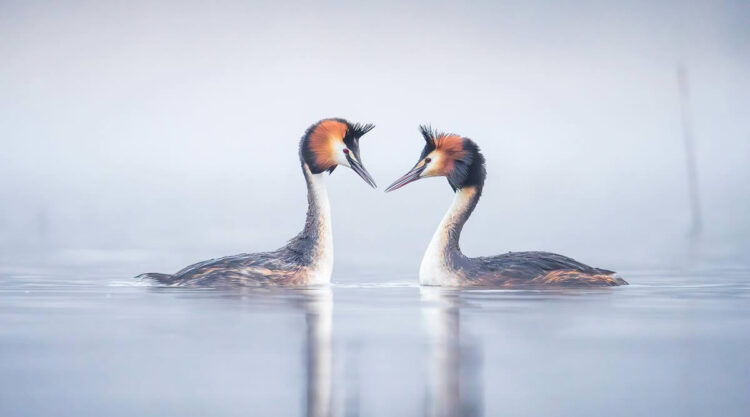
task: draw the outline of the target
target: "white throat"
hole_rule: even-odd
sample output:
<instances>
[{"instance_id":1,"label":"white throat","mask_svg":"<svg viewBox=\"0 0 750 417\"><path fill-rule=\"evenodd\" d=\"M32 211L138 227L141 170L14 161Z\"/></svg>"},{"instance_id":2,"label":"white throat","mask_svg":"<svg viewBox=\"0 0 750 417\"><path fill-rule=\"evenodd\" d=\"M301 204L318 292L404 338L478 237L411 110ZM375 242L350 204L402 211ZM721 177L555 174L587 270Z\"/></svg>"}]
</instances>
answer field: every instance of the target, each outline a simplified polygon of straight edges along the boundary
<instances>
[{"instance_id":1,"label":"white throat","mask_svg":"<svg viewBox=\"0 0 750 417\"><path fill-rule=\"evenodd\" d=\"M450 239L449 232L458 221L461 215L467 210L470 203L476 192L475 188L465 188L457 191L453 202L441 221L432 238L423 257L420 267L419 277L421 285L433 285L452 286L460 284L460 279L451 270L448 265L446 256L449 250Z\"/></svg>"},{"instance_id":2,"label":"white throat","mask_svg":"<svg viewBox=\"0 0 750 417\"><path fill-rule=\"evenodd\" d=\"M333 251L333 242L330 205L324 178L324 173L316 174L312 174L306 166L305 168L309 181L309 192L317 209L318 222L319 226L315 260L311 268L309 278L309 284L313 285L329 283L332 275L334 254Z\"/></svg>"}]
</instances>

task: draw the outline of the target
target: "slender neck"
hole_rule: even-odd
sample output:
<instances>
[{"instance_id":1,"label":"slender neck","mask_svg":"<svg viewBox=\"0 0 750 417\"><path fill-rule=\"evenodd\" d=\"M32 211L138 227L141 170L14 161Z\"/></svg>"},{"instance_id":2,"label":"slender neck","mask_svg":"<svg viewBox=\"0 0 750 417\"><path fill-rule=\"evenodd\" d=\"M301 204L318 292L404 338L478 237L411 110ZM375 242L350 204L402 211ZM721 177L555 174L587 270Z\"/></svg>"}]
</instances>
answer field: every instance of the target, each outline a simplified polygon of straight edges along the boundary
<instances>
[{"instance_id":1,"label":"slender neck","mask_svg":"<svg viewBox=\"0 0 750 417\"><path fill-rule=\"evenodd\" d=\"M321 228L331 230L331 220L330 205L327 193L327 190L324 179L324 173L312 174L307 165L304 163L302 167L307 186L308 209L307 212L305 226L303 233L309 236L314 236L319 234Z\"/></svg>"},{"instance_id":2,"label":"slender neck","mask_svg":"<svg viewBox=\"0 0 750 417\"><path fill-rule=\"evenodd\" d=\"M298 253L305 264L315 267L325 274L330 276L333 260L333 248L330 206L324 179L324 173L313 174L307 165L303 163L302 168L308 191L308 207L305 224L303 231L289 242L287 247Z\"/></svg>"},{"instance_id":3,"label":"slender neck","mask_svg":"<svg viewBox=\"0 0 750 417\"><path fill-rule=\"evenodd\" d=\"M476 206L481 195L482 186L472 186L458 189L455 195L454 201L442 220L431 241L427 251L438 251L443 255L450 252L460 253L459 241L461 232L464 225L470 216Z\"/></svg>"}]
</instances>

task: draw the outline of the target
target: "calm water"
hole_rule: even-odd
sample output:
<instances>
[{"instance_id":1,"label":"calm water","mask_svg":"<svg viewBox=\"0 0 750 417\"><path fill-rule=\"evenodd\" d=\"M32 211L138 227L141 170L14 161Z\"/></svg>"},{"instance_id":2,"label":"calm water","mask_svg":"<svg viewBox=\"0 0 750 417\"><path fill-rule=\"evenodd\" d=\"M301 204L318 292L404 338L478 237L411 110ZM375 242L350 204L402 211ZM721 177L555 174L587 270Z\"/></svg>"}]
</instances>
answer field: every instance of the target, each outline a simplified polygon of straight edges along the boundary
<instances>
[{"instance_id":1,"label":"calm water","mask_svg":"<svg viewBox=\"0 0 750 417\"><path fill-rule=\"evenodd\" d=\"M97 268L61 269L43 270L5 269L0 278L0 416L84 415L129 416L298 416L302 415L371 416L535 416L576 415L747 416L750 410L750 273L746 270L718 269L691 273L622 271L632 286L600 290L542 291L456 291L417 287L415 277L349 273L328 289L222 291L163 288L136 282L125 274Z\"/></svg>"}]
</instances>

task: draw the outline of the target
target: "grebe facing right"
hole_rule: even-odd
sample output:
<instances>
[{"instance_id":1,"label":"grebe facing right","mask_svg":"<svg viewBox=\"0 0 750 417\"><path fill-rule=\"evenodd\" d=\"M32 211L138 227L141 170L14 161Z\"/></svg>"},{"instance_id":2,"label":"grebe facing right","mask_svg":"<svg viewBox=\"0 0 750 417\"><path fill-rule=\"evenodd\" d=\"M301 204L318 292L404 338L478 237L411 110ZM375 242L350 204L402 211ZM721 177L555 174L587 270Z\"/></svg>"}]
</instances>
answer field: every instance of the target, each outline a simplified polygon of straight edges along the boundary
<instances>
[{"instance_id":1,"label":"grebe facing right","mask_svg":"<svg viewBox=\"0 0 750 417\"><path fill-rule=\"evenodd\" d=\"M397 180L384 191L389 192L422 178L440 176L445 176L456 195L453 203L441 222L430 243L421 263L419 275L421 285L454 286L462 287L471 286L504 287L607 286L628 285L625 281L612 271L591 267L564 256L546 252L509 252L498 256L470 258L462 253L459 246L460 232L479 201L486 176L485 160L478 147L472 140L453 134L439 133L421 125L420 130L426 142L419 160L412 170Z\"/></svg>"},{"instance_id":2,"label":"grebe facing right","mask_svg":"<svg viewBox=\"0 0 750 417\"><path fill-rule=\"evenodd\" d=\"M141 274L137 278L153 279L163 284L172 286L231 287L270 285L302 285L325 284L330 282L333 265L333 246L330 208L324 178L326 172L332 173L339 164L352 169L374 188L375 183L362 164L359 149L360 138L375 126L354 124L342 119L325 119L309 127L300 142L299 153L303 174L307 183L308 209L304 229L280 249L270 252L242 254L204 261L187 267L172 275L155 273Z\"/></svg>"}]
</instances>

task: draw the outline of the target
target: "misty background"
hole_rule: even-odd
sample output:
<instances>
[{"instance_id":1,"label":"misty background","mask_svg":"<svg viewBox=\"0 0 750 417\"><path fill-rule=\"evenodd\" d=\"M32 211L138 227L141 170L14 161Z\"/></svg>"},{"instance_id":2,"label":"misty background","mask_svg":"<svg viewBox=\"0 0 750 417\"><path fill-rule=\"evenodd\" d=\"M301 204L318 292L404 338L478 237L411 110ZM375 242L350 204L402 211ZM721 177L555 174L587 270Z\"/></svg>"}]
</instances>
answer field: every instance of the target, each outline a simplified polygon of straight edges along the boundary
<instances>
[{"instance_id":1,"label":"misty background","mask_svg":"<svg viewBox=\"0 0 750 417\"><path fill-rule=\"evenodd\" d=\"M0 2L0 262L6 265L124 262L124 274L176 271L189 263L229 254L276 249L301 230L306 210L306 192L297 154L298 141L307 127L323 117L341 117L378 126L361 140L363 161L381 188L374 191L350 170L340 167L328 180L333 216L336 259L335 282L353 271L416 273L424 248L454 196L444 179L424 180L387 195L381 190L415 163L424 144L416 128L421 122L475 139L487 159L488 177L483 198L463 232L462 248L469 256L492 255L511 250L547 250L564 254L593 265L618 270L749 264L750 236L750 120L750 3L739 1L691 2L418 2L364 3L188 2ZM703 226L699 239L688 239L691 221L677 67L686 68Z\"/></svg>"}]
</instances>

